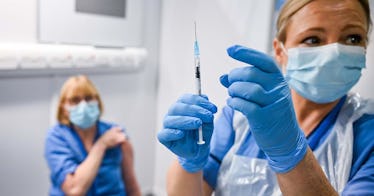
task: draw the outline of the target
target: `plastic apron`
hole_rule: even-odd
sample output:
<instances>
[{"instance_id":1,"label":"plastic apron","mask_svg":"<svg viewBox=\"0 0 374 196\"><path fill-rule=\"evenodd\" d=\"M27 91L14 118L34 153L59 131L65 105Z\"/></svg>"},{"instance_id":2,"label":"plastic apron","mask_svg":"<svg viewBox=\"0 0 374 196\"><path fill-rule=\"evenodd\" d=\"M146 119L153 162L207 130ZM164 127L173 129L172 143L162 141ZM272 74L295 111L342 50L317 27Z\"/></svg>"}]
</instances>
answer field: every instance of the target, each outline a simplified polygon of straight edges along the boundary
<instances>
[{"instance_id":1,"label":"plastic apron","mask_svg":"<svg viewBox=\"0 0 374 196\"><path fill-rule=\"evenodd\" d=\"M249 130L248 122L245 116L236 111L234 115L233 127L236 133L235 143L223 159L218 175L217 184L215 191L215 195L282 195L278 185L276 175L269 166L266 159L251 158L245 156L237 155L236 152L244 141ZM364 114L374 114L374 101L362 99L358 94L353 94L348 96L338 115L335 123L331 131L323 143L313 152L321 167L331 184L340 194L347 183L350 174L353 149L353 123Z\"/></svg>"}]
</instances>

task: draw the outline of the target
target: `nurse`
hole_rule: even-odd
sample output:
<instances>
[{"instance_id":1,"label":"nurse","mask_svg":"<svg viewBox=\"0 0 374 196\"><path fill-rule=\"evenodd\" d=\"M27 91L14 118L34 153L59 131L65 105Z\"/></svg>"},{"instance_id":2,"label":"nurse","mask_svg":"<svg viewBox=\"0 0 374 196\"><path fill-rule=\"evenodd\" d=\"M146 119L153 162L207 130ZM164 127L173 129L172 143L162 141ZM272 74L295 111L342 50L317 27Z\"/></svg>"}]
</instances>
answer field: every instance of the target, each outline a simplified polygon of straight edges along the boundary
<instances>
[{"instance_id":1,"label":"nurse","mask_svg":"<svg viewBox=\"0 0 374 196\"><path fill-rule=\"evenodd\" d=\"M48 130L45 146L45 155L50 171L51 184L50 195L116 195L120 196L129 195L141 195L134 171L133 160L133 148L125 133L124 129L114 124L102 121L100 117L103 111L103 105L99 93L91 81L86 76L81 75L71 77L65 82L61 90L58 107L57 116L58 123Z\"/></svg>"},{"instance_id":2,"label":"nurse","mask_svg":"<svg viewBox=\"0 0 374 196\"><path fill-rule=\"evenodd\" d=\"M164 120L164 128L158 134L159 141L177 155L178 159L171 167L168 173L167 188L169 195L211 195L213 191L219 195L374 195L374 102L348 92L359 80L366 63L365 55L368 42L368 34L371 24L369 4L367 0L288 0L282 8L277 23L277 35L273 42L275 61L267 55L242 46L232 46L227 51L230 57L247 64L222 76L219 81L227 89L229 97L220 117L213 124L214 114L218 109L205 96L183 95L169 110ZM206 145L197 145L197 130L202 124ZM281 72L277 65L281 66Z\"/></svg>"}]
</instances>

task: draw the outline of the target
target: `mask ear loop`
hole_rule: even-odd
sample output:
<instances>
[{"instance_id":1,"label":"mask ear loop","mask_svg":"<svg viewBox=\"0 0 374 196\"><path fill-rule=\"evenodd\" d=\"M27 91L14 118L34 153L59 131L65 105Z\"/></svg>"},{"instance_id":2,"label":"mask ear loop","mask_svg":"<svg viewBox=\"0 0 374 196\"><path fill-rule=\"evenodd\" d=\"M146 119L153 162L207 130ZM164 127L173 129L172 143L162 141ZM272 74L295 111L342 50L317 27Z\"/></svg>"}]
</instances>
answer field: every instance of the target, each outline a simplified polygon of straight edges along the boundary
<instances>
[{"instance_id":1,"label":"mask ear loop","mask_svg":"<svg viewBox=\"0 0 374 196\"><path fill-rule=\"evenodd\" d=\"M288 52L283 43L284 42L280 42L280 46L283 52L288 56Z\"/></svg>"},{"instance_id":2,"label":"mask ear loop","mask_svg":"<svg viewBox=\"0 0 374 196\"><path fill-rule=\"evenodd\" d=\"M288 51L285 47L283 43L284 42L279 41L280 43L281 50L283 51L286 56L288 56ZM283 75L286 75L286 70L287 72L286 67L288 65L281 65L281 68Z\"/></svg>"}]
</instances>

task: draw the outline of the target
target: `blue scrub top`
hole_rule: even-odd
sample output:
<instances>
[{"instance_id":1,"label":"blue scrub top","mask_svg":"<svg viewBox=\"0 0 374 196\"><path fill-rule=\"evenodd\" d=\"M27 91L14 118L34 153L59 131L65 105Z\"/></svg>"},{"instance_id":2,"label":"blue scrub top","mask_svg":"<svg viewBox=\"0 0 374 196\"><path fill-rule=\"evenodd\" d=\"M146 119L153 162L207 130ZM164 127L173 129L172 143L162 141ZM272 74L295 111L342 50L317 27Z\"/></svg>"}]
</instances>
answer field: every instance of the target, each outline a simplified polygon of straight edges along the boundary
<instances>
[{"instance_id":1,"label":"blue scrub top","mask_svg":"<svg viewBox=\"0 0 374 196\"><path fill-rule=\"evenodd\" d=\"M353 127L354 137L352 166L348 182L342 194L343 195L374 195L374 115L369 115L365 114L361 118L354 122ZM309 146L313 150L317 149L323 142L329 134L335 122L339 112L346 99L345 95L328 115L324 118L311 134L307 138ZM265 155L258 147L254 138L249 132L241 146L238 150L236 154L253 158L257 158L266 159ZM213 188L215 188L219 169L222 160L219 160L214 154L210 154L208 161L204 168L203 172L204 180ZM229 129L233 132L232 121L233 123L234 110L227 106L223 108L222 114L215 123L215 129Z\"/></svg>"},{"instance_id":2,"label":"blue scrub top","mask_svg":"<svg viewBox=\"0 0 374 196\"><path fill-rule=\"evenodd\" d=\"M69 126L58 124L49 129L45 144L45 157L51 172L50 175L51 182L50 195L55 196L65 195L60 187L64 181L67 174L74 173L79 164L83 162L88 155L81 140L76 132ZM121 166L122 160L122 152L120 146L117 147L106 150L106 151L96 177L92 185L88 190L86 195L109 195L122 196L126 195L124 181L123 183ZM116 125L100 121L99 121L97 123L97 134L95 141L107 131Z\"/></svg>"}]
</instances>

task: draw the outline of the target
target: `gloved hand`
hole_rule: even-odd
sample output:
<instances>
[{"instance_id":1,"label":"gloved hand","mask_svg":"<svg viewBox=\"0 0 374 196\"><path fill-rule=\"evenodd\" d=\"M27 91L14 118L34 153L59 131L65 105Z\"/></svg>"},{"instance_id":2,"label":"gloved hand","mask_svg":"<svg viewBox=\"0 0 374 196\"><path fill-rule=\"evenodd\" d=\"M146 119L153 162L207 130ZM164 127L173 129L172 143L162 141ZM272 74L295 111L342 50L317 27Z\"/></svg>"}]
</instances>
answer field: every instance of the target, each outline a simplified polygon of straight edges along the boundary
<instances>
[{"instance_id":1,"label":"gloved hand","mask_svg":"<svg viewBox=\"0 0 374 196\"><path fill-rule=\"evenodd\" d=\"M232 126L232 118L234 110L228 106L224 107L220 116L215 122L215 128L212 137L210 145L210 152L207 163L204 167L203 173L204 179L210 186L211 188L215 189L219 170L221 164L224 157L233 145L235 140L235 132Z\"/></svg>"},{"instance_id":2,"label":"gloved hand","mask_svg":"<svg viewBox=\"0 0 374 196\"><path fill-rule=\"evenodd\" d=\"M223 108L222 113L218 120L216 122L215 131L214 131L212 136L211 143L210 155L220 163L221 163L224 157L234 143L235 137L235 132L232 127L232 122L230 121L225 120L233 116L234 111L230 108L226 106L226 107Z\"/></svg>"},{"instance_id":3,"label":"gloved hand","mask_svg":"<svg viewBox=\"0 0 374 196\"><path fill-rule=\"evenodd\" d=\"M221 76L220 80L222 85L228 88L228 92L231 97L227 100L227 104L234 109L240 111L247 117L251 131L258 145L267 155L269 164L275 172L284 173L292 169L304 158L307 148L307 143L304 135L298 124L296 119L289 88L286 82L273 59L265 54L259 52L242 46L234 46L227 49L229 56L239 61L249 64L249 66L238 68L233 70L228 74Z\"/></svg>"},{"instance_id":4,"label":"gloved hand","mask_svg":"<svg viewBox=\"0 0 374 196\"><path fill-rule=\"evenodd\" d=\"M158 140L171 151L178 156L179 164L187 171L193 173L202 169L207 161L209 153L209 146L213 130L213 124L214 116L213 114L217 112L217 106L208 101L208 97L189 94L185 94L170 108L163 122L164 129L158 133ZM198 129L202 125L203 137L205 144L201 145L197 145L198 137Z\"/></svg>"}]
</instances>

